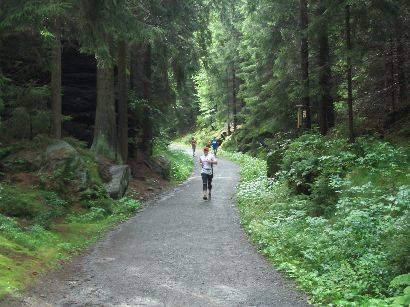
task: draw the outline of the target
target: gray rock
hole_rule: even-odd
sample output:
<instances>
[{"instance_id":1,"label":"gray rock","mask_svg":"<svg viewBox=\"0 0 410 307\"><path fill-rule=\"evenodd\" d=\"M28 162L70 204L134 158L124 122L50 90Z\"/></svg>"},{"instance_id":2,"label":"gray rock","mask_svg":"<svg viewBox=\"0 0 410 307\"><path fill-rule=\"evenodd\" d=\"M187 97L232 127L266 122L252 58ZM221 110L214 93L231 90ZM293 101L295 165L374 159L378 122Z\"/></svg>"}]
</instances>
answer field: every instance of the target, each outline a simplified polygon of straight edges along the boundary
<instances>
[{"instance_id":1,"label":"gray rock","mask_svg":"<svg viewBox=\"0 0 410 307\"><path fill-rule=\"evenodd\" d=\"M127 165L113 165L115 166L111 166L109 170L112 177L111 181L106 185L107 192L111 198L116 199L120 198L124 195L128 185L131 175L130 167Z\"/></svg>"},{"instance_id":2,"label":"gray rock","mask_svg":"<svg viewBox=\"0 0 410 307\"><path fill-rule=\"evenodd\" d=\"M2 160L3 168L7 171L29 171L27 172L34 171L40 169L42 160L42 156L40 151L19 151L21 152L12 153Z\"/></svg>"},{"instance_id":3,"label":"gray rock","mask_svg":"<svg viewBox=\"0 0 410 307\"><path fill-rule=\"evenodd\" d=\"M169 179L171 170L171 164L169 160L162 156L154 156L156 157L151 157L150 159L145 161L146 165L152 170L158 174L164 179Z\"/></svg>"},{"instance_id":4,"label":"gray rock","mask_svg":"<svg viewBox=\"0 0 410 307\"><path fill-rule=\"evenodd\" d=\"M56 169L66 165L69 163L69 166L77 166L80 162L81 159L77 150L65 141L59 141L54 144L50 145L47 147L44 159L44 165L49 169Z\"/></svg>"},{"instance_id":5,"label":"gray rock","mask_svg":"<svg viewBox=\"0 0 410 307\"><path fill-rule=\"evenodd\" d=\"M48 146L45 153L42 163L42 171L52 171L61 170L63 175L71 179L75 180L78 185L78 190L84 190L88 187L90 179L90 175L85 163L76 149L66 142L60 140L53 144Z\"/></svg>"}]
</instances>

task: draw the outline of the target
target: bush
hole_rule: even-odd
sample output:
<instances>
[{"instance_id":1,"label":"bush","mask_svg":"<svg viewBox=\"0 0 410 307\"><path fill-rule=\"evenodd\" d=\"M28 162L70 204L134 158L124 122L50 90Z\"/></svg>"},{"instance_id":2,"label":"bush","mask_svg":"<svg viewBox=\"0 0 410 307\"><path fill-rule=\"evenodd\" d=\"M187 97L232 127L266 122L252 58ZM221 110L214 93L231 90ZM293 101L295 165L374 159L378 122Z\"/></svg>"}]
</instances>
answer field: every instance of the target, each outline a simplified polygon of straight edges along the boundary
<instances>
[{"instance_id":1,"label":"bush","mask_svg":"<svg viewBox=\"0 0 410 307\"><path fill-rule=\"evenodd\" d=\"M112 207L114 202L112 199L108 198L100 198L100 199L84 201L83 203L83 207L87 209L98 208L100 208L104 210L105 215L110 215L114 212L113 211Z\"/></svg>"},{"instance_id":2,"label":"bush","mask_svg":"<svg viewBox=\"0 0 410 307\"><path fill-rule=\"evenodd\" d=\"M410 243L409 226L410 182L408 157L404 150L373 138L359 138L354 146L342 139L325 138L315 134L308 134L297 139L288 146L284 153L280 171L276 178L267 179L265 167L257 167L265 162L236 153L226 155L241 163L241 183L238 189L237 200L242 222L253 240L259 247L278 267L297 279L305 290L311 294L313 303L329 305L352 306L386 306L391 300L387 298L404 292L388 286L395 276L409 272ZM307 190L299 191L298 185L304 185Z\"/></svg>"},{"instance_id":3,"label":"bush","mask_svg":"<svg viewBox=\"0 0 410 307\"><path fill-rule=\"evenodd\" d=\"M113 207L113 214L116 216L123 217L127 217L132 214L136 212L136 211L140 206L140 202L130 198L124 197L114 202Z\"/></svg>"}]
</instances>

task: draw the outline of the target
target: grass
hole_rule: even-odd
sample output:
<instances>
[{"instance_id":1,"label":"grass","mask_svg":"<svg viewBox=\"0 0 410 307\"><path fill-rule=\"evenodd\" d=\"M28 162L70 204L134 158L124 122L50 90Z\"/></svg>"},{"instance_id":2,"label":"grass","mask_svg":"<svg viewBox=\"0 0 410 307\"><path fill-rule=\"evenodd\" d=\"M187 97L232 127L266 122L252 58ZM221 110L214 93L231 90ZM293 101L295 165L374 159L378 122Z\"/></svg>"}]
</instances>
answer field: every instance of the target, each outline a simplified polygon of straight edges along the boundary
<instances>
[{"instance_id":1,"label":"grass","mask_svg":"<svg viewBox=\"0 0 410 307\"><path fill-rule=\"evenodd\" d=\"M92 216L92 210L81 213L76 213L77 220L70 222L64 222L53 224L48 231L37 224L27 227L21 226L22 221L10 218L0 215L0 298L7 294L14 295L23 290L27 285L31 283L34 277L39 273L58 267L62 262L67 260L71 257L92 244L116 223L129 217L139 206L139 202L129 199L122 199L113 203L112 208L112 214L105 216ZM87 216L87 219L81 219L82 216Z\"/></svg>"}]
</instances>

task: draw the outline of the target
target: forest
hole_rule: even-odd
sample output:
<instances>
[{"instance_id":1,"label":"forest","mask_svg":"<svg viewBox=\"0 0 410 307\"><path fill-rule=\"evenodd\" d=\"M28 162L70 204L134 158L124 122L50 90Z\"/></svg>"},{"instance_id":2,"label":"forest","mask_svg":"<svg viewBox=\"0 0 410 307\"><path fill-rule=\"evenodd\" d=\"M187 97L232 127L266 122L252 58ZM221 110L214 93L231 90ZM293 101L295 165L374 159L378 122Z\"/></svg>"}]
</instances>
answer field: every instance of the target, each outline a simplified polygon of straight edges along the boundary
<instances>
[{"instance_id":1,"label":"forest","mask_svg":"<svg viewBox=\"0 0 410 307\"><path fill-rule=\"evenodd\" d=\"M177 142L189 145L194 135L200 149L213 137L220 139L222 156L241 165L241 181L235 196L242 226L252 241L272 264L293 279L308 296L312 304L331 306L409 306L410 299L410 3L406 0L176 0L1 0L0 5L0 297L22 291L40 265L50 268L74 255L96 240L100 232L133 215L141 204L142 199L131 183L146 180L144 171L154 171L162 180L181 182L191 175L192 159L168 148L168 144ZM130 183L126 193L123 187L113 196L103 188L114 176L113 167Z\"/></svg>"}]
</instances>

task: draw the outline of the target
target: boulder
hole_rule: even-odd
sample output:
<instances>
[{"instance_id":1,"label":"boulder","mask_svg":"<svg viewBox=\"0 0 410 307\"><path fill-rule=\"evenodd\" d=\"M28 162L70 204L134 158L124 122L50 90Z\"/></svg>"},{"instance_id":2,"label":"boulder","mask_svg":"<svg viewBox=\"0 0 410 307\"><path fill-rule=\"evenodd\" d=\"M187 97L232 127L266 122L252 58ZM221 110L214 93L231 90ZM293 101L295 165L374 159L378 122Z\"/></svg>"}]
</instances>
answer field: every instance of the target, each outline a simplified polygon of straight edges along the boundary
<instances>
[{"instance_id":1,"label":"boulder","mask_svg":"<svg viewBox=\"0 0 410 307\"><path fill-rule=\"evenodd\" d=\"M87 168L85 163L76 149L66 142L60 140L53 144L48 146L44 155L42 163L42 171L53 172L54 174L57 170L65 179L70 179L74 181L78 184L78 190L83 190L87 188L90 180L89 172Z\"/></svg>"},{"instance_id":2,"label":"boulder","mask_svg":"<svg viewBox=\"0 0 410 307\"><path fill-rule=\"evenodd\" d=\"M42 158L42 152L37 150L32 151L26 150L13 153L9 153L2 161L2 168L7 172L25 171L28 172L39 170L41 166Z\"/></svg>"},{"instance_id":3,"label":"boulder","mask_svg":"<svg viewBox=\"0 0 410 307\"><path fill-rule=\"evenodd\" d=\"M43 165L50 169L56 169L66 165L67 163L71 166L77 166L81 159L76 149L66 142L64 141L57 141L57 142L47 147L46 152L44 158Z\"/></svg>"},{"instance_id":4,"label":"boulder","mask_svg":"<svg viewBox=\"0 0 410 307\"><path fill-rule=\"evenodd\" d=\"M111 180L107 185L106 183L106 188L107 192L111 198L116 199L120 198L125 194L131 175L130 167L127 165L112 165L109 170L111 175Z\"/></svg>"},{"instance_id":5,"label":"boulder","mask_svg":"<svg viewBox=\"0 0 410 307\"><path fill-rule=\"evenodd\" d=\"M171 164L169 160L162 156L156 156L146 160L145 163L150 169L158 174L164 179L169 179L171 171Z\"/></svg>"}]
</instances>

